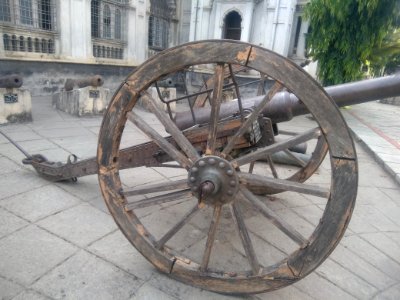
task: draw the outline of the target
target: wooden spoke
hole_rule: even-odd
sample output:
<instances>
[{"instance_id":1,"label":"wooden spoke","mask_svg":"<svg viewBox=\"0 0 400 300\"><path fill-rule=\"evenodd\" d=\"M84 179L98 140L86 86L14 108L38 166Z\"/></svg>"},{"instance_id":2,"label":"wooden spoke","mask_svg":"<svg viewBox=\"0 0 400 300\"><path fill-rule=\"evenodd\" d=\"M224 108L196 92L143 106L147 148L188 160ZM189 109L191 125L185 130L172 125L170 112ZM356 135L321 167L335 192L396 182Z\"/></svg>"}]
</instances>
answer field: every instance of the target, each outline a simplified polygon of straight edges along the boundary
<instances>
[{"instance_id":1,"label":"wooden spoke","mask_svg":"<svg viewBox=\"0 0 400 300\"><path fill-rule=\"evenodd\" d=\"M320 135L320 130L318 127L313 129L309 130L302 134L300 134L294 137L265 147L243 156L231 161L232 165L236 167L264 158L266 155L281 151L298 144L307 141Z\"/></svg>"},{"instance_id":2,"label":"wooden spoke","mask_svg":"<svg viewBox=\"0 0 400 300\"><path fill-rule=\"evenodd\" d=\"M280 90L282 86L279 82L276 82L272 88L270 89L268 93L259 104L256 108L251 114L251 115L247 117L245 121L239 129L233 136L229 141L225 148L224 148L222 152L222 156L225 156L229 154L232 150L235 144L237 139L243 135L248 129L253 122L257 119L261 112L273 96Z\"/></svg>"},{"instance_id":3,"label":"wooden spoke","mask_svg":"<svg viewBox=\"0 0 400 300\"><path fill-rule=\"evenodd\" d=\"M200 271L202 272L206 272L207 270L210 258L212 247L215 239L216 231L219 221L221 213L222 207L221 205L216 205L218 206L215 206L212 220L210 226L206 243L205 251L204 252L202 261L200 267Z\"/></svg>"},{"instance_id":4,"label":"wooden spoke","mask_svg":"<svg viewBox=\"0 0 400 300\"><path fill-rule=\"evenodd\" d=\"M316 186L300 183L282 179L274 178L270 178L263 176L254 174L242 173L238 173L239 179L242 184L248 184L252 186L257 186L268 187L284 191L290 191L302 193L320 197L328 198L330 193L328 189L323 188Z\"/></svg>"},{"instance_id":5,"label":"wooden spoke","mask_svg":"<svg viewBox=\"0 0 400 300\"><path fill-rule=\"evenodd\" d=\"M253 245L250 238L247 228L244 221L243 215L238 205L234 203L230 206L233 218L234 219L237 226L238 230L246 255L248 259L253 272L253 276L259 274L260 270L260 265L256 256Z\"/></svg>"},{"instance_id":6,"label":"wooden spoke","mask_svg":"<svg viewBox=\"0 0 400 300\"><path fill-rule=\"evenodd\" d=\"M151 193L167 191L179 189L187 189L188 187L187 183L187 179L181 179L183 180L171 181L163 182L155 184L148 185L144 187L140 188L130 189L125 189L124 192L125 197L137 195L142 195Z\"/></svg>"},{"instance_id":7,"label":"wooden spoke","mask_svg":"<svg viewBox=\"0 0 400 300\"><path fill-rule=\"evenodd\" d=\"M184 168L188 169L192 164L188 159L163 137L150 126L140 117L136 113L132 111L133 112L128 112L127 116L129 120L133 123L140 129L149 137L161 148L172 158L178 162Z\"/></svg>"},{"instance_id":8,"label":"wooden spoke","mask_svg":"<svg viewBox=\"0 0 400 300\"><path fill-rule=\"evenodd\" d=\"M207 142L206 155L214 155L215 153L216 141L219 116L220 107L222 98L222 91L224 79L224 64L218 63L215 69L214 80L214 88L212 98L210 121L209 132Z\"/></svg>"},{"instance_id":9,"label":"wooden spoke","mask_svg":"<svg viewBox=\"0 0 400 300\"><path fill-rule=\"evenodd\" d=\"M298 157L289 150L287 149L285 149L284 152L291 158L297 162L300 166L304 167L308 164L307 163Z\"/></svg>"},{"instance_id":10,"label":"wooden spoke","mask_svg":"<svg viewBox=\"0 0 400 300\"><path fill-rule=\"evenodd\" d=\"M182 219L172 228L156 243L156 248L161 249L165 244L169 240L189 221L200 209L197 203L190 211L186 213Z\"/></svg>"},{"instance_id":11,"label":"wooden spoke","mask_svg":"<svg viewBox=\"0 0 400 300\"><path fill-rule=\"evenodd\" d=\"M252 203L258 210L262 214L268 219L277 227L295 242L300 245L304 245L307 241L297 230L283 220L278 217L277 215L252 193L245 187L240 187L240 191L244 197Z\"/></svg>"},{"instance_id":12,"label":"wooden spoke","mask_svg":"<svg viewBox=\"0 0 400 300\"><path fill-rule=\"evenodd\" d=\"M156 196L147 199L139 200L141 201L130 202L125 205L125 210L128 211L140 208L143 208L151 206L174 201L181 199L189 199L193 196L192 195L189 189L184 190L170 193L162 195Z\"/></svg>"},{"instance_id":13,"label":"wooden spoke","mask_svg":"<svg viewBox=\"0 0 400 300\"><path fill-rule=\"evenodd\" d=\"M244 114L243 110L242 101L238 84L236 80L235 73L234 75L233 69L231 64L229 64L228 67L229 67L230 77L235 88L236 97L238 101L238 105L241 119L242 122L244 122Z\"/></svg>"},{"instance_id":14,"label":"wooden spoke","mask_svg":"<svg viewBox=\"0 0 400 300\"><path fill-rule=\"evenodd\" d=\"M172 136L175 141L187 156L194 162L200 157L196 150L193 146L182 133L177 127L173 121L164 113L156 103L154 98L150 94L146 92L145 95L146 96L141 98L148 104L151 111L156 115L160 122L164 125L167 132Z\"/></svg>"},{"instance_id":15,"label":"wooden spoke","mask_svg":"<svg viewBox=\"0 0 400 300\"><path fill-rule=\"evenodd\" d=\"M253 173L255 162L256 161L252 161L249 166L248 174L249 173Z\"/></svg>"},{"instance_id":16,"label":"wooden spoke","mask_svg":"<svg viewBox=\"0 0 400 300\"><path fill-rule=\"evenodd\" d=\"M278 174L276 170L275 166L272 159L271 155L267 155L267 161L271 170L272 174L273 174L274 178L278 178Z\"/></svg>"}]
</instances>

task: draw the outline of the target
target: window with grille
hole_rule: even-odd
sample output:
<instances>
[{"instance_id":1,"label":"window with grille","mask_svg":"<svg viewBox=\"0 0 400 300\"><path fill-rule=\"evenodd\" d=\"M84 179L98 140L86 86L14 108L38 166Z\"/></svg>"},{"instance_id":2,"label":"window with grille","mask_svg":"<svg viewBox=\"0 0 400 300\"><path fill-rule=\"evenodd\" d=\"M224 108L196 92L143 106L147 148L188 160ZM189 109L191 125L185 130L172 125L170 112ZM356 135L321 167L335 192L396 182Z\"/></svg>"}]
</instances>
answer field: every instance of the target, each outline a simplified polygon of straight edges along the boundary
<instances>
[{"instance_id":1,"label":"window with grille","mask_svg":"<svg viewBox=\"0 0 400 300\"><path fill-rule=\"evenodd\" d=\"M168 47L168 40L170 21L170 11L166 0L151 0L150 12L149 23L148 44L150 48L156 50L160 50L164 49Z\"/></svg>"},{"instance_id":2,"label":"window with grille","mask_svg":"<svg viewBox=\"0 0 400 300\"><path fill-rule=\"evenodd\" d=\"M7 22L11 22L11 15L10 0L4 0L0 1L0 22L2 21Z\"/></svg>"},{"instance_id":3,"label":"window with grille","mask_svg":"<svg viewBox=\"0 0 400 300\"><path fill-rule=\"evenodd\" d=\"M51 0L42 0L38 1L38 16L39 28L46 30L52 30L52 9Z\"/></svg>"},{"instance_id":4,"label":"window with grille","mask_svg":"<svg viewBox=\"0 0 400 300\"><path fill-rule=\"evenodd\" d=\"M106 5L104 6L103 15L103 37L106 38L111 38L111 13L110 9L108 5Z\"/></svg>"},{"instance_id":5,"label":"window with grille","mask_svg":"<svg viewBox=\"0 0 400 300\"><path fill-rule=\"evenodd\" d=\"M33 21L32 4L32 0L19 0L19 5L20 21L22 24L29 25L33 25Z\"/></svg>"},{"instance_id":6,"label":"window with grille","mask_svg":"<svg viewBox=\"0 0 400 300\"><path fill-rule=\"evenodd\" d=\"M17 27L25 27L36 28L42 30L51 31L55 31L55 22L56 0L0 0L0 25L3 23L10 25L11 24Z\"/></svg>"},{"instance_id":7,"label":"window with grille","mask_svg":"<svg viewBox=\"0 0 400 300\"><path fill-rule=\"evenodd\" d=\"M127 9L123 9L127 6L127 1L121 0L109 0L105 1L97 0L91 0L91 33L93 38L112 39L119 40L123 40L123 34L124 12Z\"/></svg>"},{"instance_id":8,"label":"window with grille","mask_svg":"<svg viewBox=\"0 0 400 300\"><path fill-rule=\"evenodd\" d=\"M54 42L55 32L56 0L0 0L0 26L7 25L3 30L2 38L5 51L21 52L34 52L38 53L51 54L55 53ZM9 27L13 27L12 31L7 32Z\"/></svg>"},{"instance_id":9,"label":"window with grille","mask_svg":"<svg viewBox=\"0 0 400 300\"><path fill-rule=\"evenodd\" d=\"M91 33L93 40L93 56L101 58L123 59L123 50L125 42L124 39L125 34L124 30L125 14L128 1L126 0L91 0Z\"/></svg>"}]
</instances>

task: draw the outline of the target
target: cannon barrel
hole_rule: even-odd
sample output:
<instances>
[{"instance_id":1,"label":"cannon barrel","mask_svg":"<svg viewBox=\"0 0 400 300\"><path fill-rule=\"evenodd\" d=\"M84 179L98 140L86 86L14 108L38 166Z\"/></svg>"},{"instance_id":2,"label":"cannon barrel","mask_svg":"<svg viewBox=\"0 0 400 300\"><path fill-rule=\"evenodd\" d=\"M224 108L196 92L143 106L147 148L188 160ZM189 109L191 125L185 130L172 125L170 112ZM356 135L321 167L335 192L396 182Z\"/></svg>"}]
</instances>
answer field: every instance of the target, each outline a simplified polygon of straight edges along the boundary
<instances>
[{"instance_id":1,"label":"cannon barrel","mask_svg":"<svg viewBox=\"0 0 400 300\"><path fill-rule=\"evenodd\" d=\"M390 76L331 86L324 89L340 107L350 105L362 103L396 96L400 96L400 74ZM267 105L263 111L264 116L270 118L273 123L278 123L291 120L295 116L307 114L308 110L302 102L293 94L285 91L276 94ZM178 127L182 130L195 125L192 116L190 112L181 112L176 114L175 121ZM219 117L222 119L238 113L238 107L237 100L225 103L221 104L220 113ZM211 109L208 107L204 108L199 108L195 110L196 124L203 124L209 121ZM242 100L243 109L250 109L258 105L262 100L264 96L255 97Z\"/></svg>"},{"instance_id":2,"label":"cannon barrel","mask_svg":"<svg viewBox=\"0 0 400 300\"><path fill-rule=\"evenodd\" d=\"M6 76L0 77L0 88L18 88L22 86L23 82L23 80L21 76L17 75L10 75Z\"/></svg>"},{"instance_id":3,"label":"cannon barrel","mask_svg":"<svg viewBox=\"0 0 400 300\"><path fill-rule=\"evenodd\" d=\"M171 78L165 78L167 79L157 82L158 86L161 87L166 88L175 87L176 82Z\"/></svg>"},{"instance_id":4,"label":"cannon barrel","mask_svg":"<svg viewBox=\"0 0 400 300\"><path fill-rule=\"evenodd\" d=\"M81 88L89 86L98 87L103 85L104 81L102 77L103 76L97 75L83 79L77 80L71 79L67 79L65 83L64 88L66 91L70 91L73 90L74 87L77 86L80 88Z\"/></svg>"}]
</instances>

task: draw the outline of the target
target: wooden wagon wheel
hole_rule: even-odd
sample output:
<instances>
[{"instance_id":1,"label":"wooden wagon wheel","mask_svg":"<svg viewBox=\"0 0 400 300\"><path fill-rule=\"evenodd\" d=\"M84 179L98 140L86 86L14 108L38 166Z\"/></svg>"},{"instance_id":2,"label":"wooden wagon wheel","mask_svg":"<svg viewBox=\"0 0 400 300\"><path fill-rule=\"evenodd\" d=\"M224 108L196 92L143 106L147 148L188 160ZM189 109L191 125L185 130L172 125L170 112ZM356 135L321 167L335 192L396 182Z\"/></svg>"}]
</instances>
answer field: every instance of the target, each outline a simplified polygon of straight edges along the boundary
<instances>
[{"instance_id":1,"label":"wooden wagon wheel","mask_svg":"<svg viewBox=\"0 0 400 300\"><path fill-rule=\"evenodd\" d=\"M136 69L121 86L111 101L101 127L98 151L99 181L103 196L111 213L122 232L141 254L160 270L183 282L213 291L236 294L265 292L289 285L306 276L325 260L339 242L349 222L355 202L357 187L357 166L355 150L349 131L338 109L322 88L296 65L271 51L245 43L233 41L205 41L191 43L167 50L152 58ZM231 157L229 149L234 142L221 145L218 139L219 129L218 118L223 80L224 64L235 64L249 67L266 74L295 94L307 107L319 125L296 136L239 157ZM150 97L148 106L171 137L166 139L159 130L154 130L143 117L146 113L133 109L139 98L145 94L148 87L160 78L193 65L213 64L215 68L214 76L215 80L207 141L203 152L190 141L190 131L182 133ZM245 172L243 166L263 156L321 134L326 139L329 149L331 180L329 189L263 175ZM121 180L118 160L122 135L128 119L157 144L160 149L187 171L187 176L182 179L154 183L129 189ZM280 217L264 202L251 191L256 186L327 198L327 202L320 220L315 229L306 237L289 224L290 220ZM254 246L254 233L249 231L246 214L251 211L265 217L264 222L275 225L287 238L287 242L297 246L277 262L261 262L260 256L269 252ZM187 212L182 214L171 227L158 237L143 223L139 212L141 208L155 206L165 202L186 203L193 200L193 204ZM212 210L208 228L200 233L205 235L200 260L193 260L187 251L169 244L194 218L201 217L206 209ZM211 255L217 246L216 237L221 229L230 229L235 223L243 249L242 256L247 259L248 268L230 270L230 266L219 264L231 249ZM233 135L231 141L239 138L250 122L245 121ZM134 195L142 195L144 199L132 201L128 198ZM225 220L223 215L226 208L230 209L230 217ZM193 246L189 252L199 250L199 246ZM156 206L162 213L166 207ZM191 232L182 242L190 238Z\"/></svg>"}]
</instances>

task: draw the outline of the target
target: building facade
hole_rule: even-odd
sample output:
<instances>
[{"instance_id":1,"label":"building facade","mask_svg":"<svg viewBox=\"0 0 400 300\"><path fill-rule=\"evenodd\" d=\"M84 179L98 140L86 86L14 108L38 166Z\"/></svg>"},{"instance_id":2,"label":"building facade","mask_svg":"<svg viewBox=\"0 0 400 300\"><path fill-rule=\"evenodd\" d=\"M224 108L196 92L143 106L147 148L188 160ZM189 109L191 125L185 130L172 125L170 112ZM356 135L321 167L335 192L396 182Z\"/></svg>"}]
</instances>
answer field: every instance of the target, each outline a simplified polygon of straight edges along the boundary
<instances>
[{"instance_id":1,"label":"building facade","mask_svg":"<svg viewBox=\"0 0 400 300\"><path fill-rule=\"evenodd\" d=\"M290 0L244 0L240 1L218 0L192 0L190 31L190 40L213 39L234 39L252 43L272 50L280 54L291 58L299 63L305 61L305 42L308 29L308 22L302 19L304 7L308 1Z\"/></svg>"},{"instance_id":2,"label":"building facade","mask_svg":"<svg viewBox=\"0 0 400 300\"><path fill-rule=\"evenodd\" d=\"M59 89L66 77L71 78L99 73L109 77L114 87L134 68L151 56L164 49L193 40L226 38L250 42L271 49L298 62L304 61L305 36L309 25L302 20L302 9L307 1L293 0L112 0L0 0L0 75L19 73L24 76L25 83L35 89L40 89L37 93L48 93Z\"/></svg>"}]
</instances>

